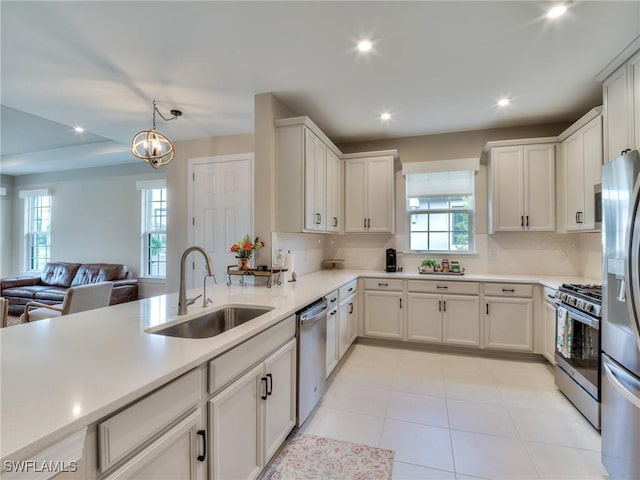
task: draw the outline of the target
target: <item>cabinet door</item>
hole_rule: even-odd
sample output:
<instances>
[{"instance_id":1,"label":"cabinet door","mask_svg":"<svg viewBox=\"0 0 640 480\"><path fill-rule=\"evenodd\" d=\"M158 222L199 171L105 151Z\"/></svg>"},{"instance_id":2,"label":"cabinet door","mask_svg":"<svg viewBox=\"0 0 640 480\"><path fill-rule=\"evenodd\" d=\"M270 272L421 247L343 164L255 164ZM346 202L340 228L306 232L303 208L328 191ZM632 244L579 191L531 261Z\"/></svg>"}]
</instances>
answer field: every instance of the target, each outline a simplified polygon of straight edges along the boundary
<instances>
[{"instance_id":1,"label":"cabinet door","mask_svg":"<svg viewBox=\"0 0 640 480\"><path fill-rule=\"evenodd\" d=\"M339 361L339 349L338 345L339 341L339 319L338 317L342 315L342 306L340 309L334 308L330 310L327 316L326 343L326 362L325 379L329 376Z\"/></svg>"},{"instance_id":2,"label":"cabinet door","mask_svg":"<svg viewBox=\"0 0 640 480\"><path fill-rule=\"evenodd\" d=\"M194 479L203 479L203 463L196 458L203 453L204 446L197 432L201 430L203 422L201 409L197 409L142 451L111 474L107 476L104 480L127 479L173 479L177 480Z\"/></svg>"},{"instance_id":3,"label":"cabinet door","mask_svg":"<svg viewBox=\"0 0 640 480\"><path fill-rule=\"evenodd\" d=\"M595 227L595 209L594 186L601 183L602 157L602 118L598 116L582 128L584 179L584 214L582 218L582 228L586 230L593 230Z\"/></svg>"},{"instance_id":4,"label":"cabinet door","mask_svg":"<svg viewBox=\"0 0 640 480\"><path fill-rule=\"evenodd\" d=\"M583 156L583 144L581 132L579 130L562 142L563 157L565 168L565 174L566 230L579 230L582 228L580 222L580 214L584 212L584 200L585 196L584 185Z\"/></svg>"},{"instance_id":5,"label":"cabinet door","mask_svg":"<svg viewBox=\"0 0 640 480\"><path fill-rule=\"evenodd\" d=\"M451 295L442 295L443 304L442 308L443 322L443 339L444 343L461 345L480 346L480 329L479 298L475 296Z\"/></svg>"},{"instance_id":6,"label":"cabinet door","mask_svg":"<svg viewBox=\"0 0 640 480\"><path fill-rule=\"evenodd\" d=\"M342 227L342 161L329 149L327 149L326 156L326 192L327 196L326 201L326 231L339 232Z\"/></svg>"},{"instance_id":7,"label":"cabinet door","mask_svg":"<svg viewBox=\"0 0 640 480\"><path fill-rule=\"evenodd\" d=\"M265 386L263 380L263 364L261 364L251 370L226 389L209 401L210 437L210 477L215 480L238 479L252 479L257 477L263 465L262 453L262 417L261 398L264 394Z\"/></svg>"},{"instance_id":8,"label":"cabinet door","mask_svg":"<svg viewBox=\"0 0 640 480\"><path fill-rule=\"evenodd\" d=\"M409 341L442 342L442 295L430 294L408 293L407 298L407 337Z\"/></svg>"},{"instance_id":9,"label":"cabinet door","mask_svg":"<svg viewBox=\"0 0 640 480\"><path fill-rule=\"evenodd\" d=\"M484 326L485 346L489 348L524 351L533 351L532 327L533 323L533 300L520 298L499 298L485 297L485 321Z\"/></svg>"},{"instance_id":10,"label":"cabinet door","mask_svg":"<svg viewBox=\"0 0 640 480\"><path fill-rule=\"evenodd\" d=\"M629 125L628 84L627 65L625 64L603 82L604 124L605 162L608 162L620 156L621 151L631 147L629 140Z\"/></svg>"},{"instance_id":11,"label":"cabinet door","mask_svg":"<svg viewBox=\"0 0 640 480\"><path fill-rule=\"evenodd\" d=\"M342 358L357 336L357 323L356 300L355 295L353 295L340 303L338 319L339 323L338 344L338 359Z\"/></svg>"},{"instance_id":12,"label":"cabinet door","mask_svg":"<svg viewBox=\"0 0 640 480\"><path fill-rule=\"evenodd\" d=\"M344 207L345 225L345 232L350 233L358 233L366 231L366 204L367 200L366 195L366 163L365 159L347 159L344 164L345 171L344 194L345 203Z\"/></svg>"},{"instance_id":13,"label":"cabinet door","mask_svg":"<svg viewBox=\"0 0 640 480\"><path fill-rule=\"evenodd\" d=\"M555 179L555 146L552 144L524 145L524 164L525 172L524 176L525 222L525 230L530 231L555 231L555 196L556 192Z\"/></svg>"},{"instance_id":14,"label":"cabinet door","mask_svg":"<svg viewBox=\"0 0 640 480\"><path fill-rule=\"evenodd\" d=\"M393 156L385 156L383 157L376 157L368 159L367 170L367 206L366 211L367 223L367 227L366 231L370 233L394 233L394 188Z\"/></svg>"},{"instance_id":15,"label":"cabinet door","mask_svg":"<svg viewBox=\"0 0 640 480\"><path fill-rule=\"evenodd\" d=\"M556 333L556 307L548 301L544 301L544 344L543 355L551 364L555 365L555 355Z\"/></svg>"},{"instance_id":16,"label":"cabinet door","mask_svg":"<svg viewBox=\"0 0 640 480\"><path fill-rule=\"evenodd\" d=\"M325 227L325 197L326 157L326 147L322 141L314 134L309 130L305 128L305 229L312 231L324 231Z\"/></svg>"},{"instance_id":17,"label":"cabinet door","mask_svg":"<svg viewBox=\"0 0 640 480\"><path fill-rule=\"evenodd\" d=\"M387 338L402 340L403 336L402 294L398 292L370 291L364 291L365 311L364 334L368 336Z\"/></svg>"},{"instance_id":18,"label":"cabinet door","mask_svg":"<svg viewBox=\"0 0 640 480\"><path fill-rule=\"evenodd\" d=\"M524 174L523 146L499 147L491 149L491 185L490 198L491 218L490 233L502 231L522 231L524 226L524 188L523 184Z\"/></svg>"},{"instance_id":19,"label":"cabinet door","mask_svg":"<svg viewBox=\"0 0 640 480\"><path fill-rule=\"evenodd\" d=\"M265 408L265 455L264 465L268 462L295 426L296 420L296 340L293 339L272 355L265 362L265 375L267 379L267 397L264 402Z\"/></svg>"},{"instance_id":20,"label":"cabinet door","mask_svg":"<svg viewBox=\"0 0 640 480\"><path fill-rule=\"evenodd\" d=\"M631 104L632 111L631 120L633 125L631 134L632 135L630 148L636 149L640 149L640 51L629 60L629 72L631 84L632 103Z\"/></svg>"}]
</instances>

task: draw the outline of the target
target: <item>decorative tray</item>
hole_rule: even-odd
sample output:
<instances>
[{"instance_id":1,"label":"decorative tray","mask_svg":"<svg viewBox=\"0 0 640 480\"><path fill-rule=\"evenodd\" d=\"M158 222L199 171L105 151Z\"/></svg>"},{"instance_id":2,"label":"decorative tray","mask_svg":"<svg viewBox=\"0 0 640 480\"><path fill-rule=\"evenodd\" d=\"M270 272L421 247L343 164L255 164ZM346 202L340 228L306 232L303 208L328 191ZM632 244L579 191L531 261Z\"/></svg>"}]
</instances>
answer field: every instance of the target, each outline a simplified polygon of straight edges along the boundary
<instances>
[{"instance_id":1,"label":"decorative tray","mask_svg":"<svg viewBox=\"0 0 640 480\"><path fill-rule=\"evenodd\" d=\"M424 272L419 270L419 273L425 275L434 275L453 276L460 276L464 275L464 271L462 272Z\"/></svg>"}]
</instances>

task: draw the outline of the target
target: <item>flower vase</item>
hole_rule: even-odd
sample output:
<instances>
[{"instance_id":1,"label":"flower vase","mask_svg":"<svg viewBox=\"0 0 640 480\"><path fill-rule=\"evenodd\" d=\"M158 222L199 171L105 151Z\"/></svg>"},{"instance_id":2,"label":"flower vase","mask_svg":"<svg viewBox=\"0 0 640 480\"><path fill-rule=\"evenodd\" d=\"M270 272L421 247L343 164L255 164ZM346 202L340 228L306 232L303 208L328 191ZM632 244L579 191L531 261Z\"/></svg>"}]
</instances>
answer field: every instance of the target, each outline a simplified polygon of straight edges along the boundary
<instances>
[{"instance_id":1,"label":"flower vase","mask_svg":"<svg viewBox=\"0 0 640 480\"><path fill-rule=\"evenodd\" d=\"M238 269L241 270L249 270L251 269L250 258L239 258L238 261Z\"/></svg>"}]
</instances>

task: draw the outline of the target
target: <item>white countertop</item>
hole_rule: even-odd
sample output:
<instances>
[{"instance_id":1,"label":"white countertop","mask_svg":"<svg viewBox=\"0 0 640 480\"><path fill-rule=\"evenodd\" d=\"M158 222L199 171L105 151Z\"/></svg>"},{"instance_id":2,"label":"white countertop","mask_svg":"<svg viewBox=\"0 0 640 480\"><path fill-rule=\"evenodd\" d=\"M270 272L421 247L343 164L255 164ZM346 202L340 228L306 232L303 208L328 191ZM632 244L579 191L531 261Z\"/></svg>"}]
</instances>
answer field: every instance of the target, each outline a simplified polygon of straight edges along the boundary
<instances>
[{"instance_id":1,"label":"white countertop","mask_svg":"<svg viewBox=\"0 0 640 480\"><path fill-rule=\"evenodd\" d=\"M189 307L189 315L177 317L177 293L160 296L82 313L0 329L0 460L25 459L53 443L92 424L118 409L291 315L301 308L353 279L362 276L387 278L498 282L536 283L555 288L564 282L593 283L591 279L577 277L477 274L460 276L422 275L408 272L390 273L375 271L326 270L299 277L297 282L272 287L245 285L227 287L223 282L208 291L213 301L206 310L229 304L262 305L274 307L272 311L220 335L204 339L185 339L145 333L146 329L164 323L196 317L203 311L200 301ZM199 294L201 289L194 289L191 293Z\"/></svg>"}]
</instances>

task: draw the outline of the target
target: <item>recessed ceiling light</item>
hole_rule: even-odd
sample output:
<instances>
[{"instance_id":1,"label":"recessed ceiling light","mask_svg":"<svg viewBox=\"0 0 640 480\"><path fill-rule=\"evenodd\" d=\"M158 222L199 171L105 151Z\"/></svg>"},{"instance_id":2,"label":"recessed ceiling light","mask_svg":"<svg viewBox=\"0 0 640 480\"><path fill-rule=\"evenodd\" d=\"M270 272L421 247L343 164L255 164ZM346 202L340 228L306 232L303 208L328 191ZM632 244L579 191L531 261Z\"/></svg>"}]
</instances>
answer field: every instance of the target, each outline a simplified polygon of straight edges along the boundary
<instances>
[{"instance_id":1,"label":"recessed ceiling light","mask_svg":"<svg viewBox=\"0 0 640 480\"><path fill-rule=\"evenodd\" d=\"M497 105L502 107L506 106L510 104L510 99L505 97L506 98L500 98L502 99L498 100Z\"/></svg>"},{"instance_id":2,"label":"recessed ceiling light","mask_svg":"<svg viewBox=\"0 0 640 480\"><path fill-rule=\"evenodd\" d=\"M367 52L371 50L372 46L372 44L370 40L364 39L360 41L359 40L357 47L359 51L363 52Z\"/></svg>"},{"instance_id":3,"label":"recessed ceiling light","mask_svg":"<svg viewBox=\"0 0 640 480\"><path fill-rule=\"evenodd\" d=\"M74 127L75 132L81 133L84 132L84 128L80 127L81 126L78 126Z\"/></svg>"},{"instance_id":4,"label":"recessed ceiling light","mask_svg":"<svg viewBox=\"0 0 640 480\"><path fill-rule=\"evenodd\" d=\"M386 121L391 119L391 114L387 112L383 113L382 113L379 118L382 120Z\"/></svg>"},{"instance_id":5,"label":"recessed ceiling light","mask_svg":"<svg viewBox=\"0 0 640 480\"><path fill-rule=\"evenodd\" d=\"M565 14L567 10L567 6L563 4L558 4L551 8L547 13L547 17L550 18L557 18Z\"/></svg>"}]
</instances>

